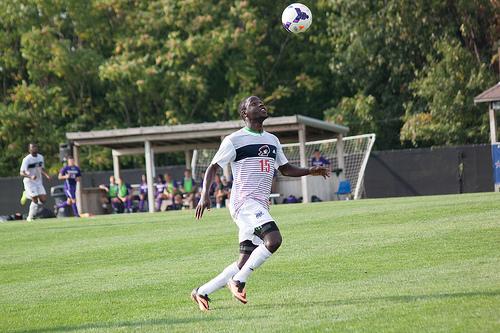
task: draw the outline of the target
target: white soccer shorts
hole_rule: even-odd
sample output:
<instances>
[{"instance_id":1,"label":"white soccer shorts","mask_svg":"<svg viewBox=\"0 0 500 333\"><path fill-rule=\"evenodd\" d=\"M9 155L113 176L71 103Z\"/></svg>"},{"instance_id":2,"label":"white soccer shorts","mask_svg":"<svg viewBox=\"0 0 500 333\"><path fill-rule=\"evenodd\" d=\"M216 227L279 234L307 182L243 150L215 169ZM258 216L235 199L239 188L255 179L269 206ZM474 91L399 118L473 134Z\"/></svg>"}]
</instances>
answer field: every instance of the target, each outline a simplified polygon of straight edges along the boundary
<instances>
[{"instance_id":1,"label":"white soccer shorts","mask_svg":"<svg viewBox=\"0 0 500 333\"><path fill-rule=\"evenodd\" d=\"M262 244L263 242L259 237L254 234L255 228L256 228L274 220L267 209L257 202L253 200L247 200L242 206L238 212L236 218L233 217L234 222L236 223L239 229L239 241L240 243L246 240L250 240L253 244L258 245Z\"/></svg>"},{"instance_id":2,"label":"white soccer shorts","mask_svg":"<svg viewBox=\"0 0 500 333\"><path fill-rule=\"evenodd\" d=\"M23 181L27 199L32 199L32 197L38 196L47 194L42 183L37 182L33 182L33 181L27 178L26 177Z\"/></svg>"}]
</instances>

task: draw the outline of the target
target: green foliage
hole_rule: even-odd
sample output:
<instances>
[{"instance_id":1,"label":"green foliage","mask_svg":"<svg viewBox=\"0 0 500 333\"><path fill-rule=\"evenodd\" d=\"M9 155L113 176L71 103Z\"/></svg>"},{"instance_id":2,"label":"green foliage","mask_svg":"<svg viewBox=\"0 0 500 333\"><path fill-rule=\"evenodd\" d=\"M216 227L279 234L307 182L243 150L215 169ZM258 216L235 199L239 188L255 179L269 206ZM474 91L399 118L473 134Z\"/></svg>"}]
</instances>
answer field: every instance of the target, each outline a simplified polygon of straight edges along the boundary
<instances>
[{"instance_id":1,"label":"green foliage","mask_svg":"<svg viewBox=\"0 0 500 333\"><path fill-rule=\"evenodd\" d=\"M465 73L462 68L460 61L467 61L468 71L481 72L475 79L474 86L484 90L494 83L490 61L499 36L495 34L495 21L498 17L498 9L493 2L485 0L463 1L433 1L429 0L413 1L343 1L339 0L330 2L331 11L328 22L329 34L333 52L330 62L330 67L334 76L338 78L339 103L334 110L338 114L352 112L352 103L345 103L345 97L359 100L359 96L373 96L376 107L371 109L369 118L374 124L356 127L361 133L375 127L377 131L377 146L381 148L396 147L400 146L400 139L407 140L406 127L400 137L400 129L408 118L403 116L407 110L405 105L414 103L415 94L414 87L419 83L412 83L421 79L419 72L430 66L433 60L439 57L439 50L435 47L442 40L449 40L461 56L460 60L453 62L447 70ZM433 133L439 136L428 143L439 144L460 144L478 142L479 136L472 139L469 135L462 133L449 137L445 128L437 128ZM449 94L477 93L477 88L466 87L467 83L463 79L460 84L449 86ZM459 132L471 131L471 127L464 126L465 121L456 116L449 119ZM456 113L463 117L471 107L471 95L467 95L459 110L455 109ZM451 99L441 99L442 108L452 108ZM422 131L428 130L419 127L421 123L414 120L413 124ZM435 80L437 76L429 76L427 81ZM471 116L482 118L477 112ZM439 88L439 82L435 81L433 85ZM429 90L428 101L433 98ZM481 128L475 127L475 131L482 132ZM476 62L470 62L471 58L475 58ZM482 124L480 119L475 125ZM458 106L455 102L453 108Z\"/></svg>"},{"instance_id":2,"label":"green foliage","mask_svg":"<svg viewBox=\"0 0 500 333\"><path fill-rule=\"evenodd\" d=\"M492 77L483 63L478 67L476 59L456 42L441 41L436 43L437 57L430 57L427 64L412 83L410 87L415 98L405 105L406 112L405 123L401 131L401 140L411 140L413 145L446 144L451 144L459 142L478 143L487 142L489 129L487 113L481 108L474 105L473 98L483 90L485 82L493 82Z\"/></svg>"},{"instance_id":3,"label":"green foliage","mask_svg":"<svg viewBox=\"0 0 500 333\"><path fill-rule=\"evenodd\" d=\"M65 132L74 131L238 119L237 105L242 98L251 94L263 96L274 116L300 114L333 120L349 126L352 134L377 132L377 148L396 148L403 145L456 144L485 141L485 132L482 113L470 104L470 96L492 84L494 75L491 56L498 38L495 28L498 12L493 1L485 0L461 1L405 1L323 0L306 2L313 12L314 22L307 33L293 37L281 28L280 16L288 1L242 0L233 1L181 0L125 1L111 0L74 1L55 0L4 0L0 4L0 175L16 174L27 143L32 139L40 142L49 165L56 169L58 143L65 141ZM86 168L103 169L111 165L107 149L93 147L84 151L82 162ZM474 75L468 80L453 80L440 77L440 71L456 72L452 77ZM129 166L142 164L140 160L130 159ZM438 91L433 96L433 88L443 85L446 89ZM451 61L453 51L459 58Z\"/></svg>"},{"instance_id":4,"label":"green foliage","mask_svg":"<svg viewBox=\"0 0 500 333\"><path fill-rule=\"evenodd\" d=\"M338 106L325 111L325 115L328 120L348 126L351 133L356 133L377 132L377 124L373 118L376 107L376 102L374 96L364 96L358 93L353 97L343 97Z\"/></svg>"}]
</instances>

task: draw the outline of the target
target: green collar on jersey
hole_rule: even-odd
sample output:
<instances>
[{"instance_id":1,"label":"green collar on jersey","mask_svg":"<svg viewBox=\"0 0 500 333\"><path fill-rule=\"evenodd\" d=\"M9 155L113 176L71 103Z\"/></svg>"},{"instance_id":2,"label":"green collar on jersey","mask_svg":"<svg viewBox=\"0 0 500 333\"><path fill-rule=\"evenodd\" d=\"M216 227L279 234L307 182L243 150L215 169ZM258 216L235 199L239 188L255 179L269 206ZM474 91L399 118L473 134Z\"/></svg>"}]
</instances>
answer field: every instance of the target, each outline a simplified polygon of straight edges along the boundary
<instances>
[{"instance_id":1,"label":"green collar on jersey","mask_svg":"<svg viewBox=\"0 0 500 333\"><path fill-rule=\"evenodd\" d=\"M257 136L262 136L264 132L263 130L262 132L256 131L246 126L244 128L245 132L246 130L249 134Z\"/></svg>"}]
</instances>

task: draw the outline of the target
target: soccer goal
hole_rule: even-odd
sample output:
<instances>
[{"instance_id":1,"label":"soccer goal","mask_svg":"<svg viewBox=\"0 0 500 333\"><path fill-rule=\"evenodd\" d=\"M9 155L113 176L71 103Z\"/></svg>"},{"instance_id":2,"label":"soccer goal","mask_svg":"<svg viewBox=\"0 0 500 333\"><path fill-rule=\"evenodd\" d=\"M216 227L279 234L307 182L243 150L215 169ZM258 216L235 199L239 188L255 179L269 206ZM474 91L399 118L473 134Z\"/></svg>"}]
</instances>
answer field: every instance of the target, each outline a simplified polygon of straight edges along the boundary
<instances>
[{"instance_id":1,"label":"soccer goal","mask_svg":"<svg viewBox=\"0 0 500 333\"><path fill-rule=\"evenodd\" d=\"M306 156L310 162L315 150L319 150L322 156L330 162L332 171L343 169L339 175L342 180L348 180L353 190L353 198L357 199L361 198L363 187L363 180L366 167L371 150L375 141L375 134L365 134L363 135L352 136L343 138L343 163L338 159L337 148L337 139L330 139L310 142L306 142ZM290 163L300 165L299 143L283 144L283 150Z\"/></svg>"},{"instance_id":2,"label":"soccer goal","mask_svg":"<svg viewBox=\"0 0 500 333\"><path fill-rule=\"evenodd\" d=\"M351 185L353 199L361 199L363 192L363 183L364 175L369 156L375 141L375 134L366 134L362 135L352 136L343 138L343 161L339 161L337 150L338 139L334 139L306 142L306 156L309 165L315 149L319 150L322 156L330 162L332 172L335 176L335 171L342 169L338 176L338 180L348 180ZM200 173L206 170L217 150L218 149L202 149L194 152L192 166L197 172L196 176L199 177ZM290 163L300 165L299 143L294 143L290 144L283 144L283 150ZM278 180L283 179L283 176L278 176ZM334 186L338 186L338 181L336 181Z\"/></svg>"}]
</instances>

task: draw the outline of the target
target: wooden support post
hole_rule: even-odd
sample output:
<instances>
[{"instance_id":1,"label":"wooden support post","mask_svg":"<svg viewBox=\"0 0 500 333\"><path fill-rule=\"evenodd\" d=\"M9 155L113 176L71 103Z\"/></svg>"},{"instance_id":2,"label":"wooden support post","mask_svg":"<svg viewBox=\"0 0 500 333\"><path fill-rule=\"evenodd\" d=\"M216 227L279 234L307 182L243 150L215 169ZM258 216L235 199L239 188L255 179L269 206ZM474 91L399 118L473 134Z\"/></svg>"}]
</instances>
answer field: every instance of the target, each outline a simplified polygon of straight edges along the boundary
<instances>
[{"instance_id":1,"label":"wooden support post","mask_svg":"<svg viewBox=\"0 0 500 333\"><path fill-rule=\"evenodd\" d=\"M113 166L113 172L115 179L116 182L119 177L120 179L120 169L119 160L119 156L120 155L116 154L115 150L112 150Z\"/></svg>"},{"instance_id":2,"label":"wooden support post","mask_svg":"<svg viewBox=\"0 0 500 333\"><path fill-rule=\"evenodd\" d=\"M155 209L155 205L153 185L154 178L153 174L154 170L154 166L153 155L150 141L145 141L145 159L146 175L148 187L148 209L150 213L154 213Z\"/></svg>"},{"instance_id":3,"label":"wooden support post","mask_svg":"<svg viewBox=\"0 0 500 333\"><path fill-rule=\"evenodd\" d=\"M299 144L300 164L301 167L304 168L308 167L305 145L306 143L306 130L305 125L301 124L298 131ZM301 180L303 203L308 203L309 201L308 188L307 176L303 176L302 175Z\"/></svg>"},{"instance_id":4,"label":"wooden support post","mask_svg":"<svg viewBox=\"0 0 500 333\"><path fill-rule=\"evenodd\" d=\"M198 177L197 172L198 174L197 165L198 151L196 148L193 152L192 156L191 165L192 175L195 180L199 180Z\"/></svg>"},{"instance_id":5,"label":"wooden support post","mask_svg":"<svg viewBox=\"0 0 500 333\"><path fill-rule=\"evenodd\" d=\"M81 181L76 183L76 200L77 208L80 214L82 213L82 186ZM80 165L80 147L74 144L73 149L73 156L75 163L79 168Z\"/></svg>"},{"instance_id":6,"label":"wooden support post","mask_svg":"<svg viewBox=\"0 0 500 333\"><path fill-rule=\"evenodd\" d=\"M345 179L345 172L346 172L345 168L344 151L344 147L343 136L342 134L338 134L337 139L336 149L337 155L338 168L343 170L342 171L338 176L339 182Z\"/></svg>"},{"instance_id":7,"label":"wooden support post","mask_svg":"<svg viewBox=\"0 0 500 333\"><path fill-rule=\"evenodd\" d=\"M187 169L191 169L191 167L192 155L193 155L191 150L185 150L185 168Z\"/></svg>"},{"instance_id":8,"label":"wooden support post","mask_svg":"<svg viewBox=\"0 0 500 333\"><path fill-rule=\"evenodd\" d=\"M497 141L497 131L496 116L495 111L493 108L492 103L490 103L489 108L489 114L490 132L490 136L491 144L494 144L499 141Z\"/></svg>"},{"instance_id":9,"label":"wooden support post","mask_svg":"<svg viewBox=\"0 0 500 333\"><path fill-rule=\"evenodd\" d=\"M493 148L493 145L498 143L497 130L496 115L496 111L493 106L493 103L489 103L489 113L490 133L490 140ZM500 192L500 185L496 184L494 186L494 191L496 192ZM496 165L492 166L496 171ZM499 47L499 51L500 53L500 49ZM495 161L493 161L494 163L495 164ZM500 58L499 61L500 63Z\"/></svg>"}]
</instances>

